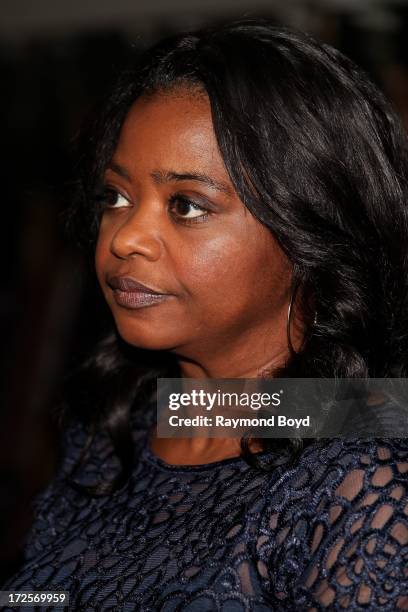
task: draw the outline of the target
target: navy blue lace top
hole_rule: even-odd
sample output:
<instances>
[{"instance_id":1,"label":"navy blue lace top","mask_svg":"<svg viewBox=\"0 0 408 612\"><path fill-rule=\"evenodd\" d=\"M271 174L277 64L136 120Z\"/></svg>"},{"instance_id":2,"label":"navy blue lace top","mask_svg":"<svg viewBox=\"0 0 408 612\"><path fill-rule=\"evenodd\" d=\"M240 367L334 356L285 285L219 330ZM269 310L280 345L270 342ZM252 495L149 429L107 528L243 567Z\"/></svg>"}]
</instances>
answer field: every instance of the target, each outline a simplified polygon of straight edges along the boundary
<instances>
[{"instance_id":1,"label":"navy blue lace top","mask_svg":"<svg viewBox=\"0 0 408 612\"><path fill-rule=\"evenodd\" d=\"M188 466L171 465L154 455L149 445L151 422L134 417L133 430L136 452L132 476L123 488L110 496L91 498L67 485L64 478L78 457L86 436L80 425L71 426L66 434L64 459L53 482L35 501L35 520L25 548L23 567L1 588L11 590L70 591L70 610L197 612L219 610L224 612L312 610L408 610L408 441L403 439L348 439L320 440L305 448L296 466L289 469L281 466L270 473L261 473L238 457L207 464ZM90 484L110 478L118 466L107 436L100 433L92 445L90 456L75 478L80 482Z\"/></svg>"}]
</instances>

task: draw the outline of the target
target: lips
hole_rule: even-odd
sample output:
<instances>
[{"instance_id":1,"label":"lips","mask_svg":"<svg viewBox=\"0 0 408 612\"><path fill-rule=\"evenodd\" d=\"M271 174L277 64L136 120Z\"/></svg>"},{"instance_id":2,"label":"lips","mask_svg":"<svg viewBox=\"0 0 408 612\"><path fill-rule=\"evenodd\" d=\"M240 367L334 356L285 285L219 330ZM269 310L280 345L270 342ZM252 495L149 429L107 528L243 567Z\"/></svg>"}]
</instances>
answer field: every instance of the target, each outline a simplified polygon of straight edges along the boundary
<instances>
[{"instance_id":1,"label":"lips","mask_svg":"<svg viewBox=\"0 0 408 612\"><path fill-rule=\"evenodd\" d=\"M165 292L156 290L141 283L132 277L128 276L113 276L108 279L108 283L111 288L121 291L129 293L143 293L153 295L165 295Z\"/></svg>"}]
</instances>

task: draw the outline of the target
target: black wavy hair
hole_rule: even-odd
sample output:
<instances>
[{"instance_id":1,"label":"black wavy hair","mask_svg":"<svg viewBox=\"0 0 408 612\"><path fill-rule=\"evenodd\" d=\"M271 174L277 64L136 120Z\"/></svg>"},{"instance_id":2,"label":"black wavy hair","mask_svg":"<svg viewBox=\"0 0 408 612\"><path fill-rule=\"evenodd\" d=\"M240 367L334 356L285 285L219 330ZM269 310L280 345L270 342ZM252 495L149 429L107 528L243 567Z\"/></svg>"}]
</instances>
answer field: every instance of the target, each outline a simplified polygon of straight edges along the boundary
<instances>
[{"instance_id":1,"label":"black wavy hair","mask_svg":"<svg viewBox=\"0 0 408 612\"><path fill-rule=\"evenodd\" d=\"M112 92L82 136L78 196L66 212L67 231L93 260L101 213L94 195L100 188L103 173L114 152L123 120L136 98L182 86L198 88L208 94L218 146L233 185L246 207L270 230L293 265L293 288L300 288L301 305L308 327L302 347L274 375L284 377L405 377L407 370L407 291L408 287L407 160L407 139L400 121L390 104L365 73L339 51L304 34L263 19L243 19L169 37L147 51L124 70ZM180 373L173 355L130 347L124 343L113 326L73 375L80 378L79 387L87 389L81 402L77 397L68 400L90 427L90 441L99 428L108 429L122 469L110 486L88 490L94 494L106 494L124 485L131 471L133 454L130 421L131 406L143 406L153 392L157 377L178 377ZM262 439L263 448L272 452L268 470L281 462L293 463L308 440ZM242 455L254 468L265 469L249 449L247 438L241 440ZM313 325L314 308L317 312L317 324Z\"/></svg>"}]
</instances>

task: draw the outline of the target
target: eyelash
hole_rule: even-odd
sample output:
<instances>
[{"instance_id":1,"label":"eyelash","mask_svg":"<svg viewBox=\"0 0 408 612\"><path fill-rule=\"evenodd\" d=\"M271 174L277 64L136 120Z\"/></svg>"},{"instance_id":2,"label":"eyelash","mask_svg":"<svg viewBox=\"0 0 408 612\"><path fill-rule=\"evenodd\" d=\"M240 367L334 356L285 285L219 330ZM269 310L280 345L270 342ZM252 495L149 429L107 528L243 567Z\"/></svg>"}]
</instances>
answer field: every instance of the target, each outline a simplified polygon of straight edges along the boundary
<instances>
[{"instance_id":1,"label":"eyelash","mask_svg":"<svg viewBox=\"0 0 408 612\"><path fill-rule=\"evenodd\" d=\"M169 199L169 204L171 205L178 201L182 203L190 206L196 210L206 211L204 212L206 213L197 217L189 218L178 217L178 222L186 225L190 225L203 222L207 220L211 212L207 209L201 206L189 198L180 194L173 194Z\"/></svg>"},{"instance_id":2,"label":"eyelash","mask_svg":"<svg viewBox=\"0 0 408 612\"><path fill-rule=\"evenodd\" d=\"M197 217L189 218L178 217L174 216L177 222L186 225L191 225L203 222L207 220L211 213L209 210L198 204L189 198L181 194L176 193L171 195L168 201L170 206L178 201L182 203L190 206L197 210L205 211L206 213ZM128 201L128 198L115 189L111 188L105 188L102 194L96 196L95 200L102 206L102 211L108 209L113 210L120 207L116 207L108 203L109 196L113 195L122 197Z\"/></svg>"}]
</instances>

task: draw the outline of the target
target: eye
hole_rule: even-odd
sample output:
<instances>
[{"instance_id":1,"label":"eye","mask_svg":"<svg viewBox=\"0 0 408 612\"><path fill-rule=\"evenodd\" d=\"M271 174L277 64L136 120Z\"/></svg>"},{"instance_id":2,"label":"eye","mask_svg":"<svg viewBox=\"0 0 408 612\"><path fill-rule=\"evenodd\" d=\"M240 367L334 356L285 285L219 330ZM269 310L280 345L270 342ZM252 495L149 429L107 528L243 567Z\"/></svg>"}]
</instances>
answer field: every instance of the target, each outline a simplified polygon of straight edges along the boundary
<instances>
[{"instance_id":1,"label":"eye","mask_svg":"<svg viewBox=\"0 0 408 612\"><path fill-rule=\"evenodd\" d=\"M206 220L209 215L209 211L192 200L180 194L176 194L170 197L169 202L170 204L169 209L179 222L187 224L198 223ZM173 211L177 210L177 212Z\"/></svg>"},{"instance_id":2,"label":"eye","mask_svg":"<svg viewBox=\"0 0 408 612\"><path fill-rule=\"evenodd\" d=\"M108 208L110 209L115 208L119 208L128 207L130 204L129 200L115 189L109 187L105 187L102 193L96 196L97 202L101 204L103 208Z\"/></svg>"}]
</instances>

